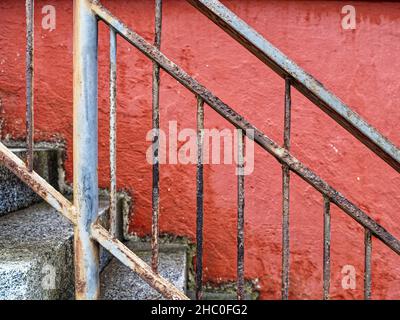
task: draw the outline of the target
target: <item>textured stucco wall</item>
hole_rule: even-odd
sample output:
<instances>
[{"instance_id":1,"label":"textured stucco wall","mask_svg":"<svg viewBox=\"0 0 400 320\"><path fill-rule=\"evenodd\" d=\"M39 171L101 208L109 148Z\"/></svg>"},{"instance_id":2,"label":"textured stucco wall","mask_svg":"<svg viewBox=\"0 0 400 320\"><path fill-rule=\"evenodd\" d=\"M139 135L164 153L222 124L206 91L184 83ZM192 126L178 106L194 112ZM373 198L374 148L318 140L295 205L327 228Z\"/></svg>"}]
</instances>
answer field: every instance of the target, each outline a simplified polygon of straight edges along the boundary
<instances>
[{"instance_id":1,"label":"textured stucco wall","mask_svg":"<svg viewBox=\"0 0 400 320\"><path fill-rule=\"evenodd\" d=\"M400 3L352 2L357 12L357 30L342 30L341 25L341 8L348 2L326 1L224 1L224 3L297 63L323 83L369 122L396 144L400 145L399 124L400 20ZM283 103L284 83L280 78L184 1L165 1L162 49L168 56L273 139L282 144ZM301 160L372 216L396 236L400 238L400 176L305 98L293 92L293 107L292 152ZM151 167L146 161L145 152L149 145L144 136L151 127L151 62L119 38L118 57L118 186L131 191L135 201L130 230L140 235L150 234L151 218ZM48 1L36 1L35 112L36 136L38 140L64 139L67 144L67 179L72 179L72 1L52 1L57 11L57 28L51 32L41 29L41 9ZM246 179L246 249L245 260L246 278L259 278L261 299L280 298L281 244L281 165L256 146L255 172ZM207 165L205 169L205 280L218 283L235 279L236 179L232 165ZM291 298L320 298L322 293L322 197L299 178L293 176L291 199ZM0 137L24 138L24 1L0 1ZM362 298L363 282L363 229L333 206L332 211L332 298ZM161 232L195 237L195 165L161 165ZM178 128L195 128L195 98L166 74L161 75L161 128L168 129L168 121L178 121ZM400 258L375 239L373 245L373 298L400 298ZM106 187L108 182L108 33L105 26L101 24L99 66L100 185ZM108 1L103 2L125 22L151 42L153 35L153 1ZM356 290L344 290L341 285L342 277L341 270L344 265L353 265L357 272ZM222 129L230 126L213 111L206 107L206 127Z\"/></svg>"}]
</instances>

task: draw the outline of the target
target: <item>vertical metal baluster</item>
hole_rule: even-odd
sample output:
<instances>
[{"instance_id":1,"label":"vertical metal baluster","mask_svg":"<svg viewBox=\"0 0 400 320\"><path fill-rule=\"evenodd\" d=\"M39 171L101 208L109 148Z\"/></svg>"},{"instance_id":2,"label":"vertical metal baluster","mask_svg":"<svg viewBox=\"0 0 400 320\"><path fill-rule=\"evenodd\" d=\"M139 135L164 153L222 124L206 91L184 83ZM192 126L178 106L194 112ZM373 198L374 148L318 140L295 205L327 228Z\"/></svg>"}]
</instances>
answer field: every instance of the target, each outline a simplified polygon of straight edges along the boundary
<instances>
[{"instance_id":1,"label":"vertical metal baluster","mask_svg":"<svg viewBox=\"0 0 400 320\"><path fill-rule=\"evenodd\" d=\"M371 274L371 267L372 245L372 238L370 230L366 229L365 230L365 260L364 281L364 299L366 300L370 300L371 298L371 281L372 283Z\"/></svg>"},{"instance_id":2,"label":"vertical metal baluster","mask_svg":"<svg viewBox=\"0 0 400 320\"><path fill-rule=\"evenodd\" d=\"M116 174L116 132L117 128L116 119L116 87L117 65L117 37L115 29L112 27L110 27L110 181L110 232L114 238L117 236L117 197Z\"/></svg>"},{"instance_id":3,"label":"vertical metal baluster","mask_svg":"<svg viewBox=\"0 0 400 320\"><path fill-rule=\"evenodd\" d=\"M34 0L26 0L26 68L26 127L27 155L27 167L29 171L33 171L33 167L34 123L33 115L34 113L33 107L34 103L34 86L33 82L34 76L34 63L33 59L34 51Z\"/></svg>"},{"instance_id":4,"label":"vertical metal baluster","mask_svg":"<svg viewBox=\"0 0 400 320\"><path fill-rule=\"evenodd\" d=\"M238 128L238 139L237 143L238 149L238 172L237 170L238 178L238 192L237 233L237 299L242 300L245 298L244 293L244 214L245 200L244 177L244 150L245 136L242 130Z\"/></svg>"},{"instance_id":5,"label":"vertical metal baluster","mask_svg":"<svg viewBox=\"0 0 400 320\"><path fill-rule=\"evenodd\" d=\"M153 74L152 97L152 115L153 137L153 163L152 202L152 239L151 243L152 249L152 270L157 273L158 272L159 256L159 188L159 96L160 74L160 66L155 62L153 62ZM159 50L161 45L162 8L162 0L155 0L155 39L154 44Z\"/></svg>"},{"instance_id":6,"label":"vertical metal baluster","mask_svg":"<svg viewBox=\"0 0 400 320\"><path fill-rule=\"evenodd\" d=\"M289 232L289 218L290 196L290 168L285 163L282 167L282 193L283 197L282 202L283 215L282 220L282 290L282 299L287 300L289 296L289 268L290 250L289 241L290 237ZM290 78L285 78L285 96L284 119L284 149L290 150L291 115L291 89Z\"/></svg>"},{"instance_id":7,"label":"vertical metal baluster","mask_svg":"<svg viewBox=\"0 0 400 320\"><path fill-rule=\"evenodd\" d=\"M99 249L98 244L90 235L92 224L98 216L98 79L98 21L91 8L91 0L74 0L74 15L73 86L73 171L74 175L73 196L74 203L77 213L77 220L74 229L75 290L77 299L98 299L100 290L99 279Z\"/></svg>"},{"instance_id":8,"label":"vertical metal baluster","mask_svg":"<svg viewBox=\"0 0 400 320\"><path fill-rule=\"evenodd\" d=\"M330 280L330 254L331 232L331 224L330 205L330 201L328 197L324 196L324 233L323 256L323 300L329 300Z\"/></svg>"},{"instance_id":9,"label":"vertical metal baluster","mask_svg":"<svg viewBox=\"0 0 400 320\"><path fill-rule=\"evenodd\" d=\"M197 96L197 163L196 182L197 204L196 236L196 299L199 300L202 298L202 283L203 261L203 155L204 133L204 103L201 97Z\"/></svg>"}]
</instances>

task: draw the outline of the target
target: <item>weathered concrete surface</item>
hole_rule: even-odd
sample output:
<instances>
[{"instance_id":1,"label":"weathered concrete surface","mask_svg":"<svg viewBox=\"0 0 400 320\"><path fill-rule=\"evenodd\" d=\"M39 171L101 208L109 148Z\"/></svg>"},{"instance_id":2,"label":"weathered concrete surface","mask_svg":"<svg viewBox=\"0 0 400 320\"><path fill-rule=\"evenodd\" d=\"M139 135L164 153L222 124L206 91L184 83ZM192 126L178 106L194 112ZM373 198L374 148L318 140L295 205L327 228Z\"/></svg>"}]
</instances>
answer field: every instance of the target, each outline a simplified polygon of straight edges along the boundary
<instances>
[{"instance_id":1,"label":"weathered concrete surface","mask_svg":"<svg viewBox=\"0 0 400 320\"><path fill-rule=\"evenodd\" d=\"M0 218L0 299L72 299L74 295L74 287L73 246L73 230L69 222L46 204L41 203Z\"/></svg>"},{"instance_id":2,"label":"weathered concrete surface","mask_svg":"<svg viewBox=\"0 0 400 320\"><path fill-rule=\"evenodd\" d=\"M38 196L17 177L5 167L0 165L0 216L13 211L27 207L30 205L41 201L41 198ZM51 149L40 149L34 151L34 170L47 181L56 188L58 188L58 172L57 168L58 164L58 155L57 150ZM11 149L21 158L25 158L26 152L22 149Z\"/></svg>"},{"instance_id":3,"label":"weathered concrete surface","mask_svg":"<svg viewBox=\"0 0 400 320\"><path fill-rule=\"evenodd\" d=\"M114 258L101 274L101 297L105 300L153 300L162 299L162 296L141 279L127 267L120 262ZM179 289L186 291L186 257L186 248L183 246L177 246L173 248L161 248L160 253L160 262L159 269L162 276L172 282ZM131 241L126 244L130 248L140 257L149 264L151 263L151 251L143 251L133 242Z\"/></svg>"}]
</instances>

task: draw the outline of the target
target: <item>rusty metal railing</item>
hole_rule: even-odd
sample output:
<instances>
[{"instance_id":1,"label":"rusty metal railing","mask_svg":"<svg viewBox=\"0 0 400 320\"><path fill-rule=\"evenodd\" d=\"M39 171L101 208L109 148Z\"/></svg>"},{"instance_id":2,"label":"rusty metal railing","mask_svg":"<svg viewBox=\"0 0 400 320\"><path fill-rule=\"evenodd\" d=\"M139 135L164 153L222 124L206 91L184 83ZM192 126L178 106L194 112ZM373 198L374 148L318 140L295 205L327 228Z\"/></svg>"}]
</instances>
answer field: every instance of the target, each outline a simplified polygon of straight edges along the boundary
<instances>
[{"instance_id":1,"label":"rusty metal railing","mask_svg":"<svg viewBox=\"0 0 400 320\"><path fill-rule=\"evenodd\" d=\"M116 98L117 93L116 68L117 40L118 28L110 27L110 135L111 201L110 205L111 225L109 232L96 222L98 209L97 148L97 136L98 132L97 121L97 67L98 16L94 8L98 5L96 1L82 0L74 0L74 7L74 150L74 203L77 213L77 223L75 229L75 257L76 279L76 297L84 299L95 299L99 297L98 244L102 245L119 260L134 271L154 288L163 293L165 297L173 299L188 299L185 295L168 281L158 275L157 269L153 270L116 239L115 231L116 215L116 120L117 111ZM158 252L153 249L153 256ZM154 218L158 225L157 217Z\"/></svg>"},{"instance_id":2,"label":"rusty metal railing","mask_svg":"<svg viewBox=\"0 0 400 320\"><path fill-rule=\"evenodd\" d=\"M153 65L163 69L195 95L197 99L197 126L198 158L196 178L197 182L197 216L196 237L197 241L196 268L196 298L202 298L203 218L203 177L202 154L204 119L204 102L237 128L250 139L252 139L273 156L282 164L283 184L283 239L282 261L283 265L282 280L282 299L288 299L289 285L289 188L290 171L294 172L321 193L324 199L324 245L323 267L324 271L323 299L329 299L330 273L330 204L334 203L366 229L365 282L365 298L369 298L371 289L371 270L370 266L371 248L371 236L376 237L398 254L400 254L400 242L374 220L332 187L297 159L290 152L290 115L291 103L290 92L292 85L304 93L305 88L300 89L301 79L295 76L300 73L299 68L284 73L285 79L285 114L284 147L280 146L251 124L165 56L159 49L158 45L151 45L124 24L96 0L92 4L92 9L98 17L116 31L120 36L131 44L153 61ZM343 121L338 121L339 113L345 110L348 116L345 127L397 170L399 166L398 149L374 129L366 124L361 118L345 106L335 109L339 100L321 86L317 91L323 96L329 94L333 106L328 102L324 102L331 107L329 112L325 105L325 110L337 121L343 125ZM238 299L244 299L244 176L242 170L244 141L239 137L238 144L238 212L237 239L237 293ZM153 193L153 243L157 243L158 227L154 225L157 221L154 217L158 210L154 210L158 206L159 196L157 187L157 193ZM212 1L219 9L224 8L224 15L219 16L218 22L225 26L221 21L225 16L226 22L235 22L235 16L217 1ZM159 83L153 86L153 120L154 120L154 109L158 120L158 101L155 97L154 91L158 91ZM204 5L203 12L210 9L205 1L193 1L195 6ZM158 168L153 174L153 189L158 179ZM153 245L153 263L157 260L157 247ZM293 64L288 58L285 62L293 68ZM157 0L156 11L160 9L160 4ZM247 134L252 131L254 135ZM333 110L337 110L335 116Z\"/></svg>"},{"instance_id":3,"label":"rusty metal railing","mask_svg":"<svg viewBox=\"0 0 400 320\"><path fill-rule=\"evenodd\" d=\"M289 222L290 184L290 169L288 165L284 164L282 166L282 230L282 295L283 299L288 299L289 293L289 250L290 252L289 243ZM290 149L291 116L291 91L290 78L285 78L285 89L284 124L284 148L289 151Z\"/></svg>"},{"instance_id":4,"label":"rusty metal railing","mask_svg":"<svg viewBox=\"0 0 400 320\"><path fill-rule=\"evenodd\" d=\"M400 150L390 141L369 124L331 92L326 89L322 84L306 72L253 29L226 7L219 0L186 0L221 28L279 75L283 78L289 77L294 87L323 111L385 161L398 172L400 172Z\"/></svg>"},{"instance_id":5,"label":"rusty metal railing","mask_svg":"<svg viewBox=\"0 0 400 320\"><path fill-rule=\"evenodd\" d=\"M282 199L283 203L282 238L282 299L289 299L289 259L290 255L289 222L290 171L295 173L322 194L324 202L323 215L324 227L323 250L323 299L329 299L330 277L330 236L331 230L330 207L332 202L365 228L364 299L370 299L372 290L371 273L372 236L378 239L400 256L400 242L374 220L292 155L290 149L291 87L293 86L314 102L399 172L399 150L390 142L286 57L226 8L217 1L189 0L197 9L204 13L285 78L284 129L284 146L280 146L250 123L164 55L160 50L161 38L162 0L155 0L155 37L154 46L148 43L114 16L96 0L74 0L74 7L74 160L74 202L70 202L34 172L32 167L33 149L33 0L26 0L27 21L27 137L28 155L26 164L0 143L0 161L45 200L74 224L75 281L76 299L97 299L99 295L99 266L98 245L102 246L168 299L187 299L186 295L158 274L159 198L159 170L158 161L160 68L164 70L194 94L197 100L197 133L198 153L196 179L197 216L196 221L196 298L201 300L203 285L203 163L204 122L204 104L208 105L238 129L237 194L237 299L245 299L244 284L245 280L244 263L244 223L245 219L244 166L245 137L253 140L282 164ZM153 61L153 101L152 108L154 153L153 157L152 214L152 262L150 267L116 238L116 185L117 75L117 39L119 35ZM106 230L98 220L97 133L97 64L98 20L105 22L110 30L110 230Z\"/></svg>"},{"instance_id":6,"label":"rusty metal railing","mask_svg":"<svg viewBox=\"0 0 400 320\"><path fill-rule=\"evenodd\" d=\"M197 157L196 180L196 254L196 299L202 299L203 275L203 224L204 202L203 197L204 193L203 176L203 157L204 135L204 102L201 97L197 96Z\"/></svg>"},{"instance_id":7,"label":"rusty metal railing","mask_svg":"<svg viewBox=\"0 0 400 320\"><path fill-rule=\"evenodd\" d=\"M34 51L34 4L33 0L26 0L26 68L26 126L27 136L27 166L29 171L32 172L33 168L33 159L34 137L33 109L34 103L34 87L33 83L34 77L34 63L33 59Z\"/></svg>"},{"instance_id":8,"label":"rusty metal railing","mask_svg":"<svg viewBox=\"0 0 400 320\"><path fill-rule=\"evenodd\" d=\"M283 147L288 153L290 149L290 108L291 104L290 87L294 87L322 110L396 170L400 173L400 150L390 141L370 125L315 79L307 73L227 8L217 0L186 0L221 28L279 75L285 79L284 143ZM291 167L283 162L282 168L283 194L282 249L282 299L288 299L289 291L289 193L290 172ZM330 202L337 203L324 192L324 233L323 256L323 299L329 299L330 277ZM365 226L365 262L364 295L365 299L371 299L371 260L372 248L371 229ZM343 207L339 206L345 211Z\"/></svg>"},{"instance_id":9,"label":"rusty metal railing","mask_svg":"<svg viewBox=\"0 0 400 320\"><path fill-rule=\"evenodd\" d=\"M153 164L152 171L153 175L152 188L152 236L151 240L152 254L152 268L154 272L158 272L159 254L158 256L159 246L158 242L159 234L159 199L160 195L159 188L159 113L159 97L160 75L160 66L155 62L153 62L152 89L152 117L153 139ZM155 0L155 33L154 46L158 49L160 49L161 43L162 12L162 0Z\"/></svg>"},{"instance_id":10,"label":"rusty metal railing","mask_svg":"<svg viewBox=\"0 0 400 320\"><path fill-rule=\"evenodd\" d=\"M114 238L117 234L116 225L117 227L117 182L116 184L117 176L117 166L116 162L117 152L116 146L117 134L117 104L116 99L117 89L116 85L117 71L117 36L115 30L111 28L110 31L110 97L110 210L110 231Z\"/></svg>"},{"instance_id":11,"label":"rusty metal railing","mask_svg":"<svg viewBox=\"0 0 400 320\"><path fill-rule=\"evenodd\" d=\"M92 9L94 2L87 0L74 0L74 72L73 76L74 94L74 155L73 164L74 168L73 203L68 200L33 170L34 137L33 114L33 70L34 60L33 51L34 21L33 17L34 7L34 0L26 0L27 43L26 56L26 118L27 158L25 163L0 142L0 162L4 165L47 202L70 221L74 226L75 293L76 299L98 299L100 294L99 277L99 244L108 250L124 264L130 268L149 284L169 299L188 299L185 294L151 268L116 238L116 203L117 199L116 184L116 75L117 32L110 27L110 177L110 230L106 230L99 221L98 205L97 146L98 139L97 114L97 64L98 18Z\"/></svg>"}]
</instances>

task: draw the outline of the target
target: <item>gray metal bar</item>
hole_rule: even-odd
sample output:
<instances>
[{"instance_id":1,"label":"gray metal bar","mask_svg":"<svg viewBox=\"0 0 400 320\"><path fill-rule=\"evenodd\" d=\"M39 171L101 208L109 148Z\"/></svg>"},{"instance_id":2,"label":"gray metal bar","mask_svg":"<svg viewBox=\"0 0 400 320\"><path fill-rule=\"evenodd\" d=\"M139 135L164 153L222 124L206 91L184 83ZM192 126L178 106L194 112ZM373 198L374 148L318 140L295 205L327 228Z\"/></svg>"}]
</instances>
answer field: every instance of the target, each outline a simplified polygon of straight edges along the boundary
<instances>
[{"instance_id":1,"label":"gray metal bar","mask_svg":"<svg viewBox=\"0 0 400 320\"><path fill-rule=\"evenodd\" d=\"M26 0L26 130L27 152L27 167L29 172L33 172L33 162L34 130L34 109L34 85L33 81L34 77L34 0Z\"/></svg>"},{"instance_id":2,"label":"gray metal bar","mask_svg":"<svg viewBox=\"0 0 400 320\"><path fill-rule=\"evenodd\" d=\"M159 255L159 200L159 126L159 97L160 75L160 68L158 64L153 61L152 92L152 115L153 137L153 164L152 171L153 175L152 188L152 238L151 242L152 250L152 271L158 273ZM161 43L162 13L162 0L155 0L155 35L154 46L158 49L160 49Z\"/></svg>"},{"instance_id":3,"label":"gray metal bar","mask_svg":"<svg viewBox=\"0 0 400 320\"><path fill-rule=\"evenodd\" d=\"M277 159L280 163L284 163L288 165L290 169L321 193L325 195L335 204L360 224L366 228L370 229L373 235L379 239L395 252L400 255L400 241L393 236L373 219L346 198L317 175L310 169L279 145L250 123L197 81L191 77L183 70L169 59L155 47L148 43L141 37L121 22L100 4L93 4L92 8L97 15L105 22L115 28L120 35L144 54L151 59L158 63L160 67L193 93L199 96L213 109L237 128L241 128L246 134L252 132L247 136Z\"/></svg>"},{"instance_id":4,"label":"gray metal bar","mask_svg":"<svg viewBox=\"0 0 400 320\"><path fill-rule=\"evenodd\" d=\"M330 282L330 275L331 271L330 264L330 255L331 233L331 223L330 204L330 200L324 195L324 233L323 256L323 300L329 300Z\"/></svg>"},{"instance_id":5,"label":"gray metal bar","mask_svg":"<svg viewBox=\"0 0 400 320\"><path fill-rule=\"evenodd\" d=\"M245 297L244 288L244 215L245 199L244 176L244 152L245 136L241 129L236 130L238 134L237 149L238 149L237 153L238 161L237 165L238 171L238 186L237 184L238 192L237 231L237 299L242 301Z\"/></svg>"},{"instance_id":6,"label":"gray metal bar","mask_svg":"<svg viewBox=\"0 0 400 320\"><path fill-rule=\"evenodd\" d=\"M109 208L110 216L110 232L115 238L117 234L117 171L116 156L117 122L117 114L116 97L117 91L116 87L117 67L117 40L116 31L111 27L109 31L110 33L110 210Z\"/></svg>"},{"instance_id":7,"label":"gray metal bar","mask_svg":"<svg viewBox=\"0 0 400 320\"><path fill-rule=\"evenodd\" d=\"M90 0L74 0L74 33L73 78L73 117L74 123L73 138L74 205L77 211L77 222L74 235L75 275L75 283L76 299L97 299L99 295L99 261L98 244L90 237L90 226L97 216L98 212L98 126L97 75L98 63L97 54L98 32L97 19L90 7Z\"/></svg>"},{"instance_id":8,"label":"gray metal bar","mask_svg":"<svg viewBox=\"0 0 400 320\"><path fill-rule=\"evenodd\" d=\"M196 189L197 199L196 206L197 210L196 225L196 299L198 300L202 299L203 290L202 292L203 266L203 199L203 155L204 133L204 103L201 97L197 97L197 160L196 183Z\"/></svg>"},{"instance_id":9,"label":"gray metal bar","mask_svg":"<svg viewBox=\"0 0 400 320\"><path fill-rule=\"evenodd\" d=\"M284 124L284 143L283 145L285 149L290 150L290 145L291 123L291 80L288 76L286 79L285 77L285 93Z\"/></svg>"},{"instance_id":10,"label":"gray metal bar","mask_svg":"<svg viewBox=\"0 0 400 320\"><path fill-rule=\"evenodd\" d=\"M289 281L290 259L290 245L289 222L290 191L290 169L286 164L282 164L282 208L283 212L282 223L282 294L282 300L288 300L289 294ZM290 151L290 138L291 116L291 87L290 80L288 77L285 81L285 97L284 120L284 148Z\"/></svg>"},{"instance_id":11,"label":"gray metal bar","mask_svg":"<svg viewBox=\"0 0 400 320\"><path fill-rule=\"evenodd\" d=\"M397 171L400 172L400 150L391 142L346 105L341 100L328 90L318 81L306 72L237 16L217 0L186 0L190 3L225 31L278 74L284 78L288 76L294 79L292 85L338 123L368 147Z\"/></svg>"},{"instance_id":12,"label":"gray metal bar","mask_svg":"<svg viewBox=\"0 0 400 320\"><path fill-rule=\"evenodd\" d=\"M365 229L365 260L364 281L364 299L366 300L370 300L371 298L371 285L372 281L371 274L371 269L372 247L372 237L371 232L367 229Z\"/></svg>"}]
</instances>

